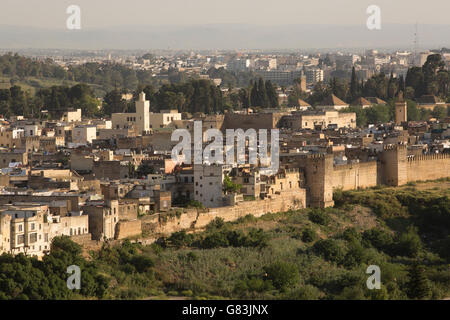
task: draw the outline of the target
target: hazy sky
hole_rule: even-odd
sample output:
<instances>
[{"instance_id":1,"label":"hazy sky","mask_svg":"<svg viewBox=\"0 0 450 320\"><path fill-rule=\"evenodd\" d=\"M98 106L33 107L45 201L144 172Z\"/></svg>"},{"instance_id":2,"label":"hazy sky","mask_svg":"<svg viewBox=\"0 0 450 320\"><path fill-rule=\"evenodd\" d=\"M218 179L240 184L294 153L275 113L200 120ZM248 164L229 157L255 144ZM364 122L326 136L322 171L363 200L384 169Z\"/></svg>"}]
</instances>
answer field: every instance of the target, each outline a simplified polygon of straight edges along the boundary
<instances>
[{"instance_id":1,"label":"hazy sky","mask_svg":"<svg viewBox=\"0 0 450 320\"><path fill-rule=\"evenodd\" d=\"M0 0L0 25L27 26L51 28L64 28L68 16L65 11L68 6L74 4L80 6L82 15L82 28L134 25L159 25L240 24L274 25L285 24L329 24L352 25L365 24L367 19L366 8L373 3L381 8L381 15L382 23L391 24L414 24L417 20L418 24L449 24L448 15L450 11L450 0L315 0L311 1L301 0L160 0L17 0Z\"/></svg>"}]
</instances>

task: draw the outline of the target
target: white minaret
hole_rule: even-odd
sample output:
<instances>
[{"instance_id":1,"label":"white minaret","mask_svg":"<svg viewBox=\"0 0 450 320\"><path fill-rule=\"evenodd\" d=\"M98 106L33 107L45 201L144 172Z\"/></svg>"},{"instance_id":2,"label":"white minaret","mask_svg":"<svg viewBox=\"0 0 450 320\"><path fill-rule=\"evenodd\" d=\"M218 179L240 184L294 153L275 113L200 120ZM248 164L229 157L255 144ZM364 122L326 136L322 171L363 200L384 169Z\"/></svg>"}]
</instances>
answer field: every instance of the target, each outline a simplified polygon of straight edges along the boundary
<instances>
[{"instance_id":1,"label":"white minaret","mask_svg":"<svg viewBox=\"0 0 450 320\"><path fill-rule=\"evenodd\" d=\"M139 95L139 100L135 102L136 108L136 125L138 132L138 134L142 134L149 131L150 129L150 102L145 99L145 94L146 93L142 92Z\"/></svg>"}]
</instances>

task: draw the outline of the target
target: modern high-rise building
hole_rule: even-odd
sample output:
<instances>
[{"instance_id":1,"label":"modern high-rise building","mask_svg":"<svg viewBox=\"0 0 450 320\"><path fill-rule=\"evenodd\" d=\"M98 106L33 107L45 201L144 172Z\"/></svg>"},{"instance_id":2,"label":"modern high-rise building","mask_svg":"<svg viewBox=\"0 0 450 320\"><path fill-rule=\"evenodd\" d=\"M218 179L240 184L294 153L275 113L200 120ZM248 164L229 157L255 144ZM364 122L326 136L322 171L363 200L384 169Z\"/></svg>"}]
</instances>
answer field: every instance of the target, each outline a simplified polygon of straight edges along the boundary
<instances>
[{"instance_id":1,"label":"modern high-rise building","mask_svg":"<svg viewBox=\"0 0 450 320\"><path fill-rule=\"evenodd\" d=\"M318 68L314 68L312 69L306 70L306 82L309 84L314 84L318 82L322 82L324 77L324 75L323 70L322 70Z\"/></svg>"}]
</instances>

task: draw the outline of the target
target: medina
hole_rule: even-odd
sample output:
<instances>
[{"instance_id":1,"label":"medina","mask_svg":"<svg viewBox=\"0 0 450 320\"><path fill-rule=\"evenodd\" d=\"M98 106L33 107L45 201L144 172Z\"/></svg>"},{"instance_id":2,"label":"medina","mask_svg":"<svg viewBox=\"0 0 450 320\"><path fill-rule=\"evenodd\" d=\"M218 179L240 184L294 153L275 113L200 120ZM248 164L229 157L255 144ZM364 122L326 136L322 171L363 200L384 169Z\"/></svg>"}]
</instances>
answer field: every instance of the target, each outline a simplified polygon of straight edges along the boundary
<instances>
[{"instance_id":1,"label":"medina","mask_svg":"<svg viewBox=\"0 0 450 320\"><path fill-rule=\"evenodd\" d=\"M192 164L192 157L194 164L219 164L238 165L245 164L247 155L246 150L246 146L248 149L248 164L256 165L267 167L271 170L276 172L279 167L279 129L270 129L270 144L268 142L268 129L260 129L257 135L256 129L249 129L245 131L242 129L226 129L226 144L224 147L223 133L217 129L208 129L203 135L202 125L202 121L194 121L194 139L192 140L190 131L186 129L178 129L174 130L171 137L171 141L179 141L172 150L171 155L173 161L178 164ZM203 148L203 141L210 143ZM270 145L270 158L268 157L268 147ZM193 158L192 155L192 143L193 145Z\"/></svg>"}]
</instances>

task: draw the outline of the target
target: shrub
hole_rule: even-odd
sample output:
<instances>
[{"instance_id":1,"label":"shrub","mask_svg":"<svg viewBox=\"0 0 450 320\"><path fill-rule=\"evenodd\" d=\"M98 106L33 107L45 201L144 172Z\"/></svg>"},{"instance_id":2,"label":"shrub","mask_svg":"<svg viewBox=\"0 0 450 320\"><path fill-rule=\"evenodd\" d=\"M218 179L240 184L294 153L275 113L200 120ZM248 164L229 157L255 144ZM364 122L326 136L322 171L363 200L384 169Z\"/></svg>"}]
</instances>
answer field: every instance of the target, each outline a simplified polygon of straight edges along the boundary
<instances>
[{"instance_id":1,"label":"shrub","mask_svg":"<svg viewBox=\"0 0 450 320\"><path fill-rule=\"evenodd\" d=\"M134 255L131 259L131 264L133 265L137 272L141 273L149 271L154 265L154 260L149 257L142 255Z\"/></svg>"},{"instance_id":2,"label":"shrub","mask_svg":"<svg viewBox=\"0 0 450 320\"><path fill-rule=\"evenodd\" d=\"M210 249L220 247L225 247L229 246L229 242L225 233L223 232L216 232L206 236L200 243L200 247L204 249Z\"/></svg>"},{"instance_id":3,"label":"shrub","mask_svg":"<svg viewBox=\"0 0 450 320\"><path fill-rule=\"evenodd\" d=\"M264 270L267 275L267 279L271 280L275 288L282 290L295 285L299 280L299 273L298 269L296 265L288 262L279 261L265 267Z\"/></svg>"},{"instance_id":4,"label":"shrub","mask_svg":"<svg viewBox=\"0 0 450 320\"><path fill-rule=\"evenodd\" d=\"M325 240L320 240L315 243L313 247L314 252L318 255L324 258L325 260L339 264L343 262L345 253L342 247L336 240L332 239L323 239Z\"/></svg>"},{"instance_id":5,"label":"shrub","mask_svg":"<svg viewBox=\"0 0 450 320\"><path fill-rule=\"evenodd\" d=\"M306 285L296 289L295 289L282 296L283 299L288 300L317 300L319 299L321 295L321 291L316 287L311 285Z\"/></svg>"},{"instance_id":6,"label":"shrub","mask_svg":"<svg viewBox=\"0 0 450 320\"><path fill-rule=\"evenodd\" d=\"M361 234L357 232L357 231L354 227L350 227L350 228L345 229L342 235L342 238L347 241L350 242L360 242L361 240Z\"/></svg>"},{"instance_id":7,"label":"shrub","mask_svg":"<svg viewBox=\"0 0 450 320\"><path fill-rule=\"evenodd\" d=\"M206 228L207 231L212 231L222 229L225 225L224 219L219 217L217 218L216 218L207 225Z\"/></svg>"},{"instance_id":8,"label":"shrub","mask_svg":"<svg viewBox=\"0 0 450 320\"><path fill-rule=\"evenodd\" d=\"M302 241L308 243L312 242L316 240L317 236L315 232L315 231L310 228L307 228L302 231L301 238Z\"/></svg>"},{"instance_id":9,"label":"shrub","mask_svg":"<svg viewBox=\"0 0 450 320\"><path fill-rule=\"evenodd\" d=\"M178 248L185 246L189 246L193 242L194 236L190 234L187 234L186 231L182 230L183 231L176 232L174 233L167 239L169 243Z\"/></svg>"},{"instance_id":10,"label":"shrub","mask_svg":"<svg viewBox=\"0 0 450 320\"><path fill-rule=\"evenodd\" d=\"M393 239L391 234L382 229L378 228L375 228L364 231L362 236L364 244L366 245L370 245L376 248L377 249L384 251L388 251L390 250L393 243Z\"/></svg>"},{"instance_id":11,"label":"shrub","mask_svg":"<svg viewBox=\"0 0 450 320\"><path fill-rule=\"evenodd\" d=\"M311 222L312 221L314 223L325 226L329 224L330 220L330 218L327 213L322 210L318 209L313 209L313 210L309 212L308 216Z\"/></svg>"},{"instance_id":12,"label":"shrub","mask_svg":"<svg viewBox=\"0 0 450 320\"><path fill-rule=\"evenodd\" d=\"M398 255L412 257L416 257L419 253L422 247L422 243L420 238L417 233L417 229L413 227L408 227L407 231L402 233L399 238L397 243L395 245L395 250Z\"/></svg>"},{"instance_id":13,"label":"shrub","mask_svg":"<svg viewBox=\"0 0 450 320\"><path fill-rule=\"evenodd\" d=\"M365 249L357 242L352 242L347 253L346 254L344 260L344 264L345 266L350 268L358 266L365 260Z\"/></svg>"},{"instance_id":14,"label":"shrub","mask_svg":"<svg viewBox=\"0 0 450 320\"><path fill-rule=\"evenodd\" d=\"M187 202L186 207L190 208L194 208L203 209L204 207L202 203L198 201L194 200L191 200Z\"/></svg>"},{"instance_id":15,"label":"shrub","mask_svg":"<svg viewBox=\"0 0 450 320\"><path fill-rule=\"evenodd\" d=\"M182 296L191 297L193 296L193 292L190 290L185 290L181 291L181 294Z\"/></svg>"}]
</instances>

